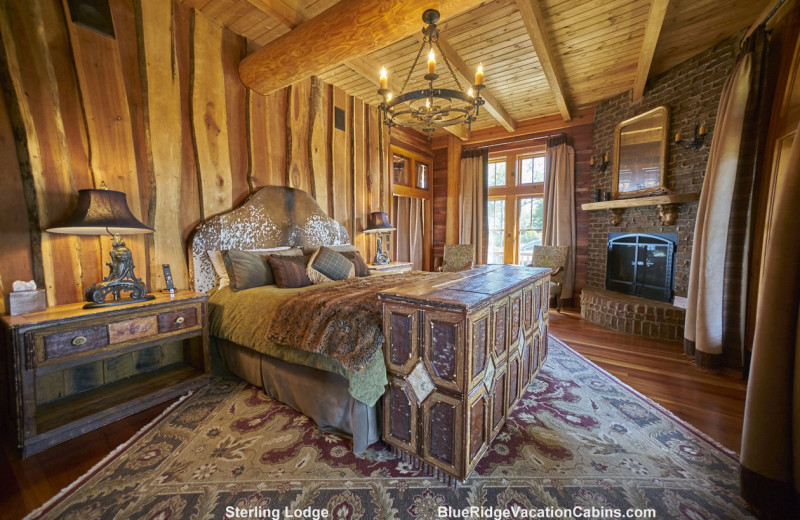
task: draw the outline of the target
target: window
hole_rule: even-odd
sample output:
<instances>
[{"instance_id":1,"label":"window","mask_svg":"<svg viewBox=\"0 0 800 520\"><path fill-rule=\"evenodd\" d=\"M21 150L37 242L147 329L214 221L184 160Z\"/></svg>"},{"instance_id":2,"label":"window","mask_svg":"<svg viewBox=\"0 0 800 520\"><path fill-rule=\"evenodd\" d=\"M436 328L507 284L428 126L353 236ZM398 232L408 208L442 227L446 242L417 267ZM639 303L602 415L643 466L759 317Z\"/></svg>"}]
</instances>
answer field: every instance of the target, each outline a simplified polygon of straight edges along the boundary
<instances>
[{"instance_id":1,"label":"window","mask_svg":"<svg viewBox=\"0 0 800 520\"><path fill-rule=\"evenodd\" d=\"M420 189L427 189L428 181L428 170L429 168L427 164L418 162L417 164L416 187Z\"/></svg>"},{"instance_id":2,"label":"window","mask_svg":"<svg viewBox=\"0 0 800 520\"><path fill-rule=\"evenodd\" d=\"M533 246L541 244L543 224L543 195L546 166L545 145L541 144L513 149L505 148L496 155L490 153L488 190L489 201L487 211L489 219L489 243L488 262L495 263L529 265L532 261Z\"/></svg>"},{"instance_id":3,"label":"window","mask_svg":"<svg viewBox=\"0 0 800 520\"><path fill-rule=\"evenodd\" d=\"M487 263L491 263L500 264L504 263L504 244L505 222L505 199L488 200L488 254Z\"/></svg>"},{"instance_id":4,"label":"window","mask_svg":"<svg viewBox=\"0 0 800 520\"><path fill-rule=\"evenodd\" d=\"M545 167L545 155L537 155L535 156L529 156L521 158L519 166L520 176L520 184L544 183Z\"/></svg>"},{"instance_id":5,"label":"window","mask_svg":"<svg viewBox=\"0 0 800 520\"><path fill-rule=\"evenodd\" d=\"M490 160L488 167L488 187L505 186L506 184L506 167L505 158L496 159Z\"/></svg>"},{"instance_id":6,"label":"window","mask_svg":"<svg viewBox=\"0 0 800 520\"><path fill-rule=\"evenodd\" d=\"M532 261L533 246L542 244L543 211L543 199L540 197L526 197L519 198L518 237L518 263L522 265L529 265Z\"/></svg>"}]
</instances>

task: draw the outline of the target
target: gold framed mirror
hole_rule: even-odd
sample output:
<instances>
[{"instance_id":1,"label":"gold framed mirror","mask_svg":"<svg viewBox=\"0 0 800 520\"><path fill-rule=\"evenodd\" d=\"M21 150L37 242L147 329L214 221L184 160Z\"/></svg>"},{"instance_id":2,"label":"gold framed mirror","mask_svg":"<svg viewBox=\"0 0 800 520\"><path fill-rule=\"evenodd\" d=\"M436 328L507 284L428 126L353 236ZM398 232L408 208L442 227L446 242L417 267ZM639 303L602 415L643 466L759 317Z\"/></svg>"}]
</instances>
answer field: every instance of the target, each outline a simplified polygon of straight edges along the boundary
<instances>
[{"instance_id":1,"label":"gold framed mirror","mask_svg":"<svg viewBox=\"0 0 800 520\"><path fill-rule=\"evenodd\" d=\"M668 138L669 112L667 106L661 106L627 120L620 122L615 129L614 156L612 191L614 198L627 198L661 193L666 192L666 158Z\"/></svg>"}]
</instances>

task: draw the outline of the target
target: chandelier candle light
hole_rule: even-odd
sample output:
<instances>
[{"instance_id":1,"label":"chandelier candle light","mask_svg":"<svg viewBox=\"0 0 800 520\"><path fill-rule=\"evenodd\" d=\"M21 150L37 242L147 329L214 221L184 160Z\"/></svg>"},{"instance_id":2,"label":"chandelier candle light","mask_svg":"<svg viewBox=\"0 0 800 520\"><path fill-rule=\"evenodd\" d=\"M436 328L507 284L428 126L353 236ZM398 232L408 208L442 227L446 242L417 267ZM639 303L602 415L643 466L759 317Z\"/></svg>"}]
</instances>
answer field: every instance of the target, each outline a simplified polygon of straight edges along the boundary
<instances>
[{"instance_id":1,"label":"chandelier candle light","mask_svg":"<svg viewBox=\"0 0 800 520\"><path fill-rule=\"evenodd\" d=\"M424 12L422 18L427 25L422 31L424 38L418 53L399 94L395 96L388 90L388 79L386 69L382 69L379 81L380 87L378 93L384 99L379 107L383 114L385 123L390 127L401 126L418 129L429 134L439 128L465 123L470 127L472 121L476 120L479 114L479 109L485 102L480 96L480 92L484 87L483 82L484 74L482 65L479 66L475 75L475 84L465 92L438 42L439 32L436 23L440 17L439 11L429 9ZM426 45L430 48L428 56L427 73L424 77L429 83L428 88L405 92L406 87ZM436 72L436 57L434 46L438 49L459 90L434 88L434 81L440 77Z\"/></svg>"}]
</instances>

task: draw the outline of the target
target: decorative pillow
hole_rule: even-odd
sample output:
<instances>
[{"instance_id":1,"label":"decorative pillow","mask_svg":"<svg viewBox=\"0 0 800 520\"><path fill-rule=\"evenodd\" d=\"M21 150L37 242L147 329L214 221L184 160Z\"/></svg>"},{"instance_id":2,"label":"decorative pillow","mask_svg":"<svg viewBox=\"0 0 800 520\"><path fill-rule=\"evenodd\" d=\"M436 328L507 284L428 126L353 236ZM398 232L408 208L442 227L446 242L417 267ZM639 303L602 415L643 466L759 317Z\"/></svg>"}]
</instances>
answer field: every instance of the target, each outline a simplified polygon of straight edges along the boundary
<instances>
[{"instance_id":1,"label":"decorative pillow","mask_svg":"<svg viewBox=\"0 0 800 520\"><path fill-rule=\"evenodd\" d=\"M309 278L314 284L350 278L355 276L355 267L353 263L340 253L326 246L321 246L317 250L310 258L306 269Z\"/></svg>"},{"instance_id":2,"label":"decorative pillow","mask_svg":"<svg viewBox=\"0 0 800 520\"><path fill-rule=\"evenodd\" d=\"M227 272L221 251L207 251L207 254L212 265L214 271L218 279L218 287L222 288L227 286L231 283Z\"/></svg>"},{"instance_id":3,"label":"decorative pillow","mask_svg":"<svg viewBox=\"0 0 800 520\"><path fill-rule=\"evenodd\" d=\"M283 288L297 288L311 285L311 281L308 277L305 266L301 263L304 257L276 255L271 255L266 259L272 271L276 286Z\"/></svg>"},{"instance_id":4,"label":"decorative pillow","mask_svg":"<svg viewBox=\"0 0 800 520\"><path fill-rule=\"evenodd\" d=\"M257 253L246 251L234 250L222 251L222 256L229 279L229 286L233 291L237 291L259 286L275 284L271 271L267 265L264 257Z\"/></svg>"},{"instance_id":5,"label":"decorative pillow","mask_svg":"<svg viewBox=\"0 0 800 520\"><path fill-rule=\"evenodd\" d=\"M359 251L347 251L340 253L346 258L352 262L355 268L355 275L358 277L363 277L370 276L371 273L369 268L361 256Z\"/></svg>"}]
</instances>

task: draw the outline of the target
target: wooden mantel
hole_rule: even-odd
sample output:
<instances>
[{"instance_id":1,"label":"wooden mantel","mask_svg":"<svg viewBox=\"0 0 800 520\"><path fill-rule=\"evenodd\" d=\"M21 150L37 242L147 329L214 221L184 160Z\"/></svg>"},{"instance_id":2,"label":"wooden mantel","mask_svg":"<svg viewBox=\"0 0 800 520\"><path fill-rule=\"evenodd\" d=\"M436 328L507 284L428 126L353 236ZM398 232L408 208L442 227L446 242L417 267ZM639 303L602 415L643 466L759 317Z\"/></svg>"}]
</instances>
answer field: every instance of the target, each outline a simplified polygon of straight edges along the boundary
<instances>
[{"instance_id":1,"label":"wooden mantel","mask_svg":"<svg viewBox=\"0 0 800 520\"><path fill-rule=\"evenodd\" d=\"M621 216L625 208L647 206L657 206L659 211L659 217L664 225L673 225L677 215L677 204L698 201L700 195L697 193L687 193L683 194L671 194L606 201L589 203L585 203L580 206L583 211L609 210L611 214L610 220L611 224L615 226L620 224L621 220Z\"/></svg>"}]
</instances>

